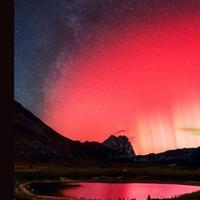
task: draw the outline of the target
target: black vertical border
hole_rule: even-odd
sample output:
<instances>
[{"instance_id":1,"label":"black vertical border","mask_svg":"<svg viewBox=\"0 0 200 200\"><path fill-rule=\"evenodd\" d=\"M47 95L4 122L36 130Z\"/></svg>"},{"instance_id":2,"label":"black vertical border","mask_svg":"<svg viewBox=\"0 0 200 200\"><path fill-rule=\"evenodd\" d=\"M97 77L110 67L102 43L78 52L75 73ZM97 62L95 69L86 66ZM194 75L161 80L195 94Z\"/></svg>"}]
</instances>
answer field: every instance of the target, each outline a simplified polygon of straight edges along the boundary
<instances>
[{"instance_id":1,"label":"black vertical border","mask_svg":"<svg viewBox=\"0 0 200 200\"><path fill-rule=\"evenodd\" d=\"M0 93L1 91L0 100L0 143L1 141L0 148L0 182L1 180L0 187L0 192L1 196L0 199L5 200L10 199L14 200L14 180L13 171L14 167L13 162L13 148L14 144L13 129L14 131L13 124L13 96L14 92L13 79L14 72L13 68L14 60L14 50L13 52L14 44L14 0L0 0L0 19L1 23L0 36L1 40L0 42L1 46L0 69L1 69L0 74L1 75L0 80Z\"/></svg>"}]
</instances>

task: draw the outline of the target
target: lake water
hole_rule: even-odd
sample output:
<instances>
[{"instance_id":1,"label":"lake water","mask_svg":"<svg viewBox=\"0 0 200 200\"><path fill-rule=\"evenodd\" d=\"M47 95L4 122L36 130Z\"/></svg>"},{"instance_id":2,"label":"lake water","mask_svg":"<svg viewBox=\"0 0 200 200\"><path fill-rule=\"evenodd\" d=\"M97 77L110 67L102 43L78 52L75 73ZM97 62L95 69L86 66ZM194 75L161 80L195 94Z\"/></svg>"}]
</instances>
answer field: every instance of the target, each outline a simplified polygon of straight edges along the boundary
<instances>
[{"instance_id":1,"label":"lake water","mask_svg":"<svg viewBox=\"0 0 200 200\"><path fill-rule=\"evenodd\" d=\"M109 183L87 182L80 182L78 183L64 184L58 187L38 187L41 193L48 195L52 195L62 197L69 197L69 196L78 198L97 199L107 199L117 200L125 198L127 199L146 200L149 194L152 198L167 198L193 192L200 190L199 186L182 185L176 184L165 184L143 183Z\"/></svg>"}]
</instances>

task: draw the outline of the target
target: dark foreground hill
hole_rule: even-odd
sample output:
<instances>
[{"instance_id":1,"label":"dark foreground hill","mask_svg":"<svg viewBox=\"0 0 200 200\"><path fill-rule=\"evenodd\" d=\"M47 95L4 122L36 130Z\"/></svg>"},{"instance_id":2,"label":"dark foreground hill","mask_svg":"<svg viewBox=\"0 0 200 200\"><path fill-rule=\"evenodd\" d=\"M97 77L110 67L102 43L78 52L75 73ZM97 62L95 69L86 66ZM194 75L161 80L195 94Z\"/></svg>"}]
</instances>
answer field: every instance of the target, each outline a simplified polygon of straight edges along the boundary
<instances>
[{"instance_id":1,"label":"dark foreground hill","mask_svg":"<svg viewBox=\"0 0 200 200\"><path fill-rule=\"evenodd\" d=\"M183 165L196 166L200 166L200 147L196 148L188 148L172 150L167 151L162 153L145 155L146 156L138 156L134 158L134 162L144 163L155 164L167 164L172 166L175 165Z\"/></svg>"},{"instance_id":2,"label":"dark foreground hill","mask_svg":"<svg viewBox=\"0 0 200 200\"><path fill-rule=\"evenodd\" d=\"M14 102L15 120L14 119L15 131L15 149L14 156L16 162L27 162L50 163L54 164L58 163L66 165L89 164L93 164L104 161L112 161L127 157L129 158L135 155L131 145L126 136L115 137L115 135L107 140L107 142L113 143L113 137L116 143L119 144L118 148L96 142L86 142L82 143L78 141L74 141L62 136L58 133L49 127L39 119L17 102Z\"/></svg>"}]
</instances>

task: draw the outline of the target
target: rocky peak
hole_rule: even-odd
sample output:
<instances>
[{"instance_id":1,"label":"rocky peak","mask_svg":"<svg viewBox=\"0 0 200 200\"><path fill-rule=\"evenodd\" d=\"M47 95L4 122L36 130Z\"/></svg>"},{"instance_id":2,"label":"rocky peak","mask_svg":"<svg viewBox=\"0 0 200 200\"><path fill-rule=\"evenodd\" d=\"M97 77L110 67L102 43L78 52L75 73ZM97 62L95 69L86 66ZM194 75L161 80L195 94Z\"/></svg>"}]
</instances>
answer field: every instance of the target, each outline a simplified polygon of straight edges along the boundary
<instances>
[{"instance_id":1,"label":"rocky peak","mask_svg":"<svg viewBox=\"0 0 200 200\"><path fill-rule=\"evenodd\" d=\"M102 143L108 148L109 148L118 153L117 157L130 157L135 156L135 153L131 144L127 136L122 135L118 136L111 135L108 139L107 139Z\"/></svg>"}]
</instances>

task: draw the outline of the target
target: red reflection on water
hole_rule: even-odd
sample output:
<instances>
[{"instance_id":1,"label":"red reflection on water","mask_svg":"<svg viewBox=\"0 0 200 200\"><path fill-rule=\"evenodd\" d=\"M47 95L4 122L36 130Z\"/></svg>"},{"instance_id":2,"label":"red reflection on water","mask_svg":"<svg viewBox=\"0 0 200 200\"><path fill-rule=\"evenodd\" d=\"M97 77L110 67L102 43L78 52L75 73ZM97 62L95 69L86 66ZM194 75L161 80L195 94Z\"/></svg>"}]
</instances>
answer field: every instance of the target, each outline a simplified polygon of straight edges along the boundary
<instances>
[{"instance_id":1,"label":"red reflection on water","mask_svg":"<svg viewBox=\"0 0 200 200\"><path fill-rule=\"evenodd\" d=\"M146 200L148 195L149 195L153 198L167 198L193 192L200 190L199 186L180 185L172 184L159 184L137 183L93 183L81 182L79 187L69 188L65 189L61 189L58 191L59 195L64 197L71 196L78 198L103 199L112 199L112 200L121 198L132 199L136 198L136 200Z\"/></svg>"}]
</instances>

